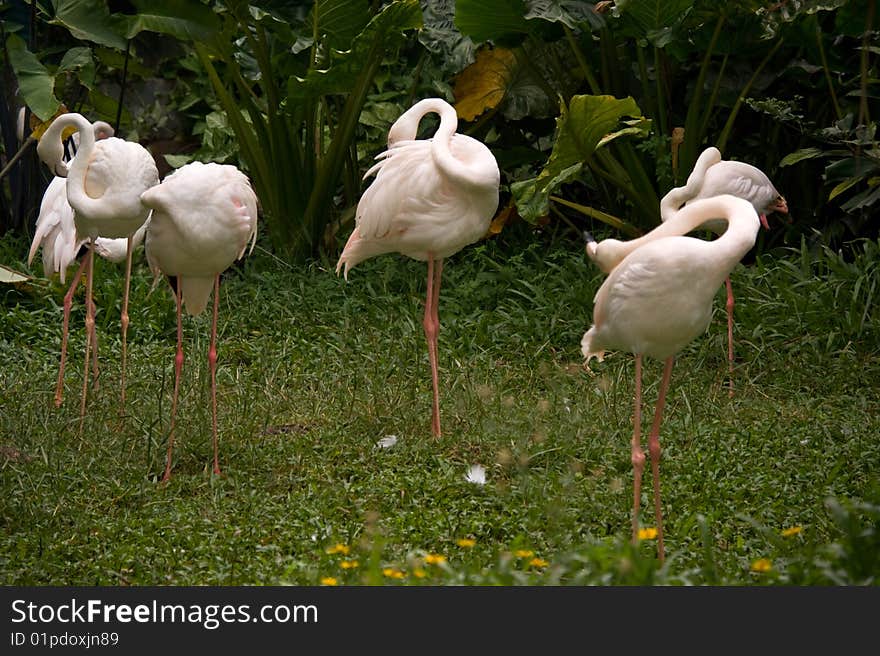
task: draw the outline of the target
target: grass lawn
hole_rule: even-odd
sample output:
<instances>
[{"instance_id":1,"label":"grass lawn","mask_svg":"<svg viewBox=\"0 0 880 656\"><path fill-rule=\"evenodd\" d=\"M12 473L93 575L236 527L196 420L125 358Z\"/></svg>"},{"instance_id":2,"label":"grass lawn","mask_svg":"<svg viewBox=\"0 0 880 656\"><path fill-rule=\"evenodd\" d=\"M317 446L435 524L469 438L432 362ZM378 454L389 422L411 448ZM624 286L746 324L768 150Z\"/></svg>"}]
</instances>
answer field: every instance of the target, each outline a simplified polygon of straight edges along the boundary
<instances>
[{"instance_id":1,"label":"grass lawn","mask_svg":"<svg viewBox=\"0 0 880 656\"><path fill-rule=\"evenodd\" d=\"M376 258L353 269L347 282L333 273L333 262L292 268L260 249L224 277L221 293L218 387L221 477L212 476L207 351L211 312L184 321L186 355L172 480L160 485L169 425L175 339L174 301L164 282L155 288L139 253L132 286L127 415L119 416L119 314L123 267L101 261L96 279L101 375L80 433L78 416L84 342L82 292L74 306L64 405L53 408L64 286L43 279L39 262L34 263L35 284L19 289L4 284L0 342L0 578L3 585L450 584L874 584L880 571L880 312L880 248L873 242L858 243L854 260L805 249L780 251L735 269L736 396L729 400L726 385L726 327L721 288L709 331L679 355L660 438L667 563L659 568L654 539L629 544L632 483L630 452L634 360L619 352L585 369L579 340L591 322L593 294L602 280L576 241L512 234L503 242L482 242L447 260L440 302L441 440L430 437L430 368L421 324L425 266L396 255ZM0 244L3 263L24 272L27 243L7 239ZM647 360L645 423L650 421L662 363ZM653 526L650 470L643 481L643 526ZM473 463L486 468L484 486L465 480ZM376 444L392 434L398 441L388 448Z\"/></svg>"}]
</instances>

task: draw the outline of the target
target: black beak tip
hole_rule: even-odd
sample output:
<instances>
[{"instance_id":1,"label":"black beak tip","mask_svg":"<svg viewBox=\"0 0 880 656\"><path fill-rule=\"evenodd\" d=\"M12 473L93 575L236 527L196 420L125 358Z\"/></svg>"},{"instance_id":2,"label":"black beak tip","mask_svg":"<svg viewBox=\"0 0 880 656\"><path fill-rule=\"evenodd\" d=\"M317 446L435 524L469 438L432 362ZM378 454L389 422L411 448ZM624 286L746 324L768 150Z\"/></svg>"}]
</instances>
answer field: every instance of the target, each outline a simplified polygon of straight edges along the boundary
<instances>
[{"instance_id":1,"label":"black beak tip","mask_svg":"<svg viewBox=\"0 0 880 656\"><path fill-rule=\"evenodd\" d=\"M586 243L590 243L595 242L595 240L591 233L585 230L582 233L586 242Z\"/></svg>"}]
</instances>

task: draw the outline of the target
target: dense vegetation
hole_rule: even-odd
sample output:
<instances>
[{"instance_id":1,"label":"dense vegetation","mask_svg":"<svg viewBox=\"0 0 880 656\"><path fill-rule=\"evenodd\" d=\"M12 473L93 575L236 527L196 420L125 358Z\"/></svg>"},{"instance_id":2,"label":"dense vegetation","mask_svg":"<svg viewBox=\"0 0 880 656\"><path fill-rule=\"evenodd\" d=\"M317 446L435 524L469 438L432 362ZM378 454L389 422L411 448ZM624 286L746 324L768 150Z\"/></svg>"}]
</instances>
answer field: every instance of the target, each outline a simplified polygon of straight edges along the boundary
<instances>
[{"instance_id":1,"label":"dense vegetation","mask_svg":"<svg viewBox=\"0 0 880 656\"><path fill-rule=\"evenodd\" d=\"M173 300L137 260L133 285L128 416L118 416L118 326L123 276L104 261L95 280L102 375L80 433L78 417L83 311L76 297L65 405L52 407L64 287L24 261L47 174L28 143L0 181L0 262L31 279L0 287L0 580L5 584L458 584L875 584L880 567L880 412L878 177L876 6L871 0L593 3L528 0L246 2L234 1L0 1L4 98L0 102L4 166L17 155L16 110L25 104L37 127L64 107L112 122L121 135L149 146L164 172L191 159L237 163L249 173L261 197L263 231L256 252L225 275L222 294L219 380L222 478L210 476L210 411L207 401L207 316L186 323L187 360L174 474L169 485L159 485L167 436L175 329ZM582 255L581 227L600 235L633 235L658 222L658 199L684 176L703 147L710 144L767 172L788 200L792 221L776 220L734 274L737 349L736 396L726 397L725 332L720 318L678 358L661 440L668 560L658 568L652 539L630 546L632 361L623 352L585 369L578 348L601 276ZM502 169L502 201L490 236L449 260L440 307L443 439L430 439L430 383L420 317L424 293L424 266L393 255L366 262L346 282L332 273L340 242L348 236L365 169L383 147L388 126L412 101L432 94L456 104L462 130L488 143ZM646 371L646 399L653 401L660 369L652 362ZM474 463L487 469L484 486L464 478Z\"/></svg>"}]
</instances>

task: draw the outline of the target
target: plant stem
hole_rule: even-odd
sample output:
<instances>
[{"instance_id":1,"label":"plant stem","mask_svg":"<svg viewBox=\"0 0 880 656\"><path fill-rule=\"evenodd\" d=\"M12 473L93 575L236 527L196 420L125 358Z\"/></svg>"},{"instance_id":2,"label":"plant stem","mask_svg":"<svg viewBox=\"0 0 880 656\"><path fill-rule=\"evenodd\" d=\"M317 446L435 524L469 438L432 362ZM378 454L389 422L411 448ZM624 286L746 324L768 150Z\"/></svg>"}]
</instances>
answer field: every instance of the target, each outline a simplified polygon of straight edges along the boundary
<instances>
[{"instance_id":1,"label":"plant stem","mask_svg":"<svg viewBox=\"0 0 880 656\"><path fill-rule=\"evenodd\" d=\"M823 36L820 24L816 19L816 38L825 78L828 85L829 92L835 112L835 114L838 120L842 118L842 112L836 94L823 42Z\"/></svg>"}]
</instances>

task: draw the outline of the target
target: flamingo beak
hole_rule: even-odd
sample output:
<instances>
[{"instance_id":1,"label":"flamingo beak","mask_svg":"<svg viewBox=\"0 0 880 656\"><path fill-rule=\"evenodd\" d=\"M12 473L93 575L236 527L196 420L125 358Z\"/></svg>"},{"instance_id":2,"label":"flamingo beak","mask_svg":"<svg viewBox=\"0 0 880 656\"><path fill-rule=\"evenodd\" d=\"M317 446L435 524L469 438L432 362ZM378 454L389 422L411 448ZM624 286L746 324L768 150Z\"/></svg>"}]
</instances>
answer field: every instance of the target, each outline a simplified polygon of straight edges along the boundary
<instances>
[{"instance_id":1,"label":"flamingo beak","mask_svg":"<svg viewBox=\"0 0 880 656\"><path fill-rule=\"evenodd\" d=\"M761 224L765 230L769 230L769 224L766 217L766 214L762 213L760 214L759 215L759 219Z\"/></svg>"}]
</instances>

